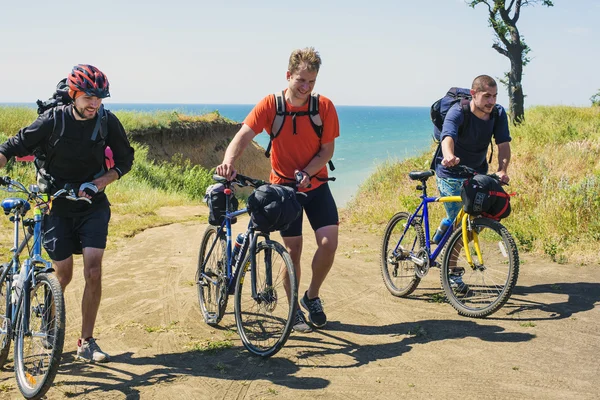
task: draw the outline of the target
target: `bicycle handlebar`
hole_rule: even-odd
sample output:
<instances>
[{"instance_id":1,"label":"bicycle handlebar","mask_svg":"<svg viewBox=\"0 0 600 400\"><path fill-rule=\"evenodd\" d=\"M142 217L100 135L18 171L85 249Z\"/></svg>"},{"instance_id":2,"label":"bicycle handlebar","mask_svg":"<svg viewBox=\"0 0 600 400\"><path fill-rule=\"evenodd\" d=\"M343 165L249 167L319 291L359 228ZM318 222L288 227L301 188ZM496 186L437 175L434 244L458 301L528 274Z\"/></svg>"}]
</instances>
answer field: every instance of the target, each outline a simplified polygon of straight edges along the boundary
<instances>
[{"instance_id":1,"label":"bicycle handlebar","mask_svg":"<svg viewBox=\"0 0 600 400\"><path fill-rule=\"evenodd\" d=\"M457 173L462 176L471 177L479 174L476 170L472 168L465 165L460 164L455 166L446 168L449 170ZM500 177L495 173L491 173L486 175L496 180L502 185L508 185L508 183L501 181Z\"/></svg>"},{"instance_id":2,"label":"bicycle handlebar","mask_svg":"<svg viewBox=\"0 0 600 400\"><path fill-rule=\"evenodd\" d=\"M214 174L213 177L214 180L221 183L235 184L241 187L251 186L255 188L268 183L266 181L249 177L241 174L237 173L232 180L228 180L220 175Z\"/></svg>"},{"instance_id":3,"label":"bicycle handlebar","mask_svg":"<svg viewBox=\"0 0 600 400\"><path fill-rule=\"evenodd\" d=\"M78 197L73 189L68 190L64 189L60 189L51 196L52 199L54 199L62 197L72 201L84 201L89 203L90 205L92 202L92 200L88 198L84 197Z\"/></svg>"},{"instance_id":4,"label":"bicycle handlebar","mask_svg":"<svg viewBox=\"0 0 600 400\"><path fill-rule=\"evenodd\" d=\"M0 185L7 186L7 190L11 190L16 192L20 192L26 194L30 199L34 199L43 200L37 191L29 190L20 182L12 179L8 176L3 176L5 177L0 177ZM84 201L90 204L92 203L92 200L85 197L78 197L73 188L68 190L63 188L64 189L60 189L52 195L50 197L52 200L58 198L64 198L71 201Z\"/></svg>"}]
</instances>

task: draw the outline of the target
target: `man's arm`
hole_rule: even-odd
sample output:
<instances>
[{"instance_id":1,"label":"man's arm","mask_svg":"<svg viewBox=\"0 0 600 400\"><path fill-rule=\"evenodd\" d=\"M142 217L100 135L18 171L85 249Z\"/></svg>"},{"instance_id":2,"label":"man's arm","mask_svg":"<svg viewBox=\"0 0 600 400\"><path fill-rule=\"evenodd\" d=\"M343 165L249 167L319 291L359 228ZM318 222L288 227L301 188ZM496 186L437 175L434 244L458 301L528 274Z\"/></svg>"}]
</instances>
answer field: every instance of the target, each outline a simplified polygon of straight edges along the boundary
<instances>
[{"instance_id":1,"label":"man's arm","mask_svg":"<svg viewBox=\"0 0 600 400\"><path fill-rule=\"evenodd\" d=\"M459 103L449 109L443 124L441 135L442 143L441 141L442 159L441 164L445 167L452 167L460 163L460 158L456 157L454 152L456 140L458 140L458 134L460 127L464 122L464 115Z\"/></svg>"},{"instance_id":2,"label":"man's arm","mask_svg":"<svg viewBox=\"0 0 600 400\"><path fill-rule=\"evenodd\" d=\"M0 153L0 168L2 168L6 165L8 161L4 154Z\"/></svg>"},{"instance_id":3,"label":"man's arm","mask_svg":"<svg viewBox=\"0 0 600 400\"><path fill-rule=\"evenodd\" d=\"M305 188L310 184L310 177L316 175L328 162L333 156L335 147L334 141L322 144L319 151L308 164L303 171L295 171L295 173L300 172L305 172L302 182L297 186Z\"/></svg>"},{"instance_id":4,"label":"man's arm","mask_svg":"<svg viewBox=\"0 0 600 400\"><path fill-rule=\"evenodd\" d=\"M239 131L236 134L228 146L225 153L223 161L220 165L216 167L216 173L230 180L234 178L237 172L234 166L235 161L242 155L245 149L251 142L256 135L254 131L247 125L243 124Z\"/></svg>"},{"instance_id":5,"label":"man's arm","mask_svg":"<svg viewBox=\"0 0 600 400\"><path fill-rule=\"evenodd\" d=\"M511 157L511 151L510 142L504 142L499 144L498 145L498 169L496 174L500 177L501 181L507 184L510 180L507 172Z\"/></svg>"},{"instance_id":6,"label":"man's arm","mask_svg":"<svg viewBox=\"0 0 600 400\"><path fill-rule=\"evenodd\" d=\"M441 164L446 167L452 167L460 163L460 158L456 157L454 153L454 139L450 136L446 136L442 141L441 145L442 153L442 159Z\"/></svg>"}]
</instances>

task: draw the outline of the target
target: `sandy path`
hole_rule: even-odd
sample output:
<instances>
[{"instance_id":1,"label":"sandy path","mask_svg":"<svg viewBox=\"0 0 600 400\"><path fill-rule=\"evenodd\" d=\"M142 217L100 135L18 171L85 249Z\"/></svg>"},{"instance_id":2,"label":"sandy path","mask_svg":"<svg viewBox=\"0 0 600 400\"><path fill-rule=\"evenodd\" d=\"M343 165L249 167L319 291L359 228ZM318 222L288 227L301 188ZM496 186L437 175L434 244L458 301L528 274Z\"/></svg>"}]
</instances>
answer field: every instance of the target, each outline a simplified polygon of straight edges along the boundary
<instances>
[{"instance_id":1,"label":"sandy path","mask_svg":"<svg viewBox=\"0 0 600 400\"><path fill-rule=\"evenodd\" d=\"M231 301L227 314L217 329L204 325L199 314L194 279L199 242L206 225L180 223L148 230L127 241L127 246L107 251L104 270L104 291L96 333L100 345L114 357L110 364L88 365L73 360L81 319L79 310L83 284L80 266L67 292L67 336L62 364L48 399L315 399L389 399L404 396L420 399L466 398L585 399L600 398L600 309L600 266L559 265L528 255L524 256L516 292L504 308L490 318L478 320L459 317L450 305L431 301L433 295L440 292L439 271L433 269L410 299L398 299L389 294L381 281L379 270L379 237L342 225L339 250L335 265L321 293L329 321L327 328L305 335L293 334L283 350L270 360L253 358L243 348L236 334ZM20 398L12 372L12 360L0 374L0 398ZM196 344L225 339L233 340L233 348L212 353L193 351ZM301 294L305 290L310 272L309 257L305 257ZM169 209L162 212L206 213L202 206L194 209ZM314 250L313 240L305 243L305 255ZM243 229L243 221L236 225L236 232Z\"/></svg>"}]
</instances>

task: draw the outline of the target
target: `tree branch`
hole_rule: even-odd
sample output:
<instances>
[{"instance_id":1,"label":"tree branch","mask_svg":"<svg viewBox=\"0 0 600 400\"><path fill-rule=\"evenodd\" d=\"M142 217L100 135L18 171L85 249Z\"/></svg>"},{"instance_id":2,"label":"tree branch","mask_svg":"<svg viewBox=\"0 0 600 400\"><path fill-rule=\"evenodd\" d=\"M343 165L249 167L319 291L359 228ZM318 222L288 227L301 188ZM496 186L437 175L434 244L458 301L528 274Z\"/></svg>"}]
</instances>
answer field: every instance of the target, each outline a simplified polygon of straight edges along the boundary
<instances>
[{"instance_id":1,"label":"tree branch","mask_svg":"<svg viewBox=\"0 0 600 400\"><path fill-rule=\"evenodd\" d=\"M507 47L511 44L510 43L506 38L504 34L504 29L500 22L497 20L497 16L495 14L491 14L490 17L490 24L491 26L494 30L499 40ZM506 22L503 23L506 24Z\"/></svg>"},{"instance_id":2,"label":"tree branch","mask_svg":"<svg viewBox=\"0 0 600 400\"><path fill-rule=\"evenodd\" d=\"M483 1L488 7L489 13L492 14L492 8L490 4L485 0Z\"/></svg>"},{"instance_id":3,"label":"tree branch","mask_svg":"<svg viewBox=\"0 0 600 400\"><path fill-rule=\"evenodd\" d=\"M498 43L494 43L492 47L494 49L501 54L510 59L508 51L500 46Z\"/></svg>"},{"instance_id":4,"label":"tree branch","mask_svg":"<svg viewBox=\"0 0 600 400\"><path fill-rule=\"evenodd\" d=\"M515 26L520 16L521 4L521 0L517 0L517 2L515 8L515 13L512 21ZM512 2L514 2L514 0L512 0L511 5L512 8Z\"/></svg>"}]
</instances>

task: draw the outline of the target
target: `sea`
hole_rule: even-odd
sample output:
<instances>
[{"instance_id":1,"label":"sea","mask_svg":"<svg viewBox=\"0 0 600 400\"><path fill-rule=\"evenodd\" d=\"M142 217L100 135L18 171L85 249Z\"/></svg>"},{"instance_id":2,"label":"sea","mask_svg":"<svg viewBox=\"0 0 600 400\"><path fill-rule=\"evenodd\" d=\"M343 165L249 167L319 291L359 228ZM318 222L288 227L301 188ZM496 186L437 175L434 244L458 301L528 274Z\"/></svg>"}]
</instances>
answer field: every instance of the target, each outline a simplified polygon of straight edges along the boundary
<instances>
[{"instance_id":1,"label":"sea","mask_svg":"<svg viewBox=\"0 0 600 400\"><path fill-rule=\"evenodd\" d=\"M336 139L333 160L335 171L330 172L330 176L336 177L336 181L329 183L338 207L345 207L356 194L360 185L376 170L377 166L387 161L394 162L422 153L430 148L432 141L432 125L429 115L429 107L389 107L367 106L342 106L336 106L340 124L340 136ZM147 112L160 111L175 111L189 115L200 115L217 110L222 115L234 121L242 122L254 105L210 104L126 104L106 102L106 108L116 112L121 110ZM268 134L264 132L255 138L257 143L266 148L269 140ZM34 107L34 105L21 103L17 105Z\"/></svg>"}]
</instances>

